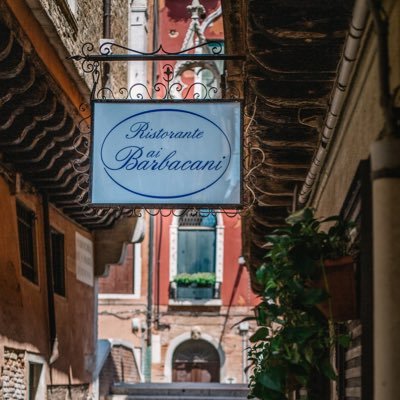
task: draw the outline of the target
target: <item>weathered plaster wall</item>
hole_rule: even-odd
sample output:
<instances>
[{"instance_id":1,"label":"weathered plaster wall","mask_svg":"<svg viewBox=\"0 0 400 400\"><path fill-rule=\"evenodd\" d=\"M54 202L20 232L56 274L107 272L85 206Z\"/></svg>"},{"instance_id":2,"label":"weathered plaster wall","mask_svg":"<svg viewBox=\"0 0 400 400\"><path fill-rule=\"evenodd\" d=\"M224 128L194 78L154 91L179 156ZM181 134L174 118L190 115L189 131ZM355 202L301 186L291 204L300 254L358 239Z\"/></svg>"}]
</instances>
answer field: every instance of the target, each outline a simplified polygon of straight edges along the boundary
<instances>
[{"instance_id":1,"label":"weathered plaster wall","mask_svg":"<svg viewBox=\"0 0 400 400\"><path fill-rule=\"evenodd\" d=\"M33 194L21 193L16 196L12 195L4 179L0 178L0 259L0 369L6 362L4 347L9 347L42 355L46 360L49 356L46 283L42 205L40 197ZM55 295L55 308L59 357L52 367L52 384L89 383L92 377L89 371L95 348L94 288L76 280L75 247L75 231L90 239L91 235L63 216L56 209L50 209L50 224L65 235L66 297ZM18 241L16 209L16 197L36 214L36 242L38 273L38 285L34 284L21 275Z\"/></svg>"},{"instance_id":2,"label":"weathered plaster wall","mask_svg":"<svg viewBox=\"0 0 400 400\"><path fill-rule=\"evenodd\" d=\"M90 382L91 378L90 368L94 366L94 354L96 345L95 328L95 295L94 288L76 279L76 255L75 236L77 232L92 241L92 235L67 219L56 209L52 208L50 213L51 226L64 235L65 247L66 297L55 295L55 301L57 332L59 343L59 351L62 356L53 364L53 384L65 383L65 378L72 372L71 383Z\"/></svg>"},{"instance_id":3,"label":"weathered plaster wall","mask_svg":"<svg viewBox=\"0 0 400 400\"><path fill-rule=\"evenodd\" d=\"M238 259L242 254L241 229L241 220L239 216L233 217L223 216L224 230L224 242L223 247L224 251L223 266L223 280L221 290L221 297L223 305L228 305L232 293L239 268ZM163 217L162 227L160 259L160 299L162 305L167 305L169 301L169 284L170 274L169 270L170 250L170 226L172 222L172 216ZM232 305L244 306L248 305L255 304L255 297L249 286L249 278L247 270L244 269L239 283L236 289L234 299ZM159 217L156 222L159 224Z\"/></svg>"},{"instance_id":4,"label":"weathered plaster wall","mask_svg":"<svg viewBox=\"0 0 400 400\"><path fill-rule=\"evenodd\" d=\"M175 312L168 312L163 306L162 311L162 324L169 328L155 332L160 335L161 347L161 363L152 363L152 380L156 382L166 382L169 377L165 375L166 367L172 369L171 360L166 359L168 349L174 339L186 334L189 340L193 328L199 329L201 333L200 337L206 340L211 339L213 344L220 348L220 350L224 357L221 361L221 382L228 384L232 378L234 383L241 383L243 366L242 359L242 338L239 333L238 326L232 327L252 312L251 307L233 307L230 311L230 316L226 319L227 308L225 307L216 312L211 312L198 308L197 310L189 309L185 311ZM252 334L252 327L249 333Z\"/></svg>"},{"instance_id":5,"label":"weathered plaster wall","mask_svg":"<svg viewBox=\"0 0 400 400\"><path fill-rule=\"evenodd\" d=\"M103 0L83 0L77 1L77 9L75 14L69 11L67 7L61 5L67 1L41 0L31 1L33 5L38 2L45 12L48 19L42 18L40 21L42 25L51 24L66 50L69 55L81 54L81 48L84 43L89 42L93 43L96 50L98 46L99 41L103 36ZM115 42L127 46L128 19L129 11L128 7L129 3L127 0L111 0L111 37ZM111 70L113 90L126 86L126 63L113 63ZM83 75L81 66L79 62L74 62L79 72L84 78L91 88L91 76L88 74Z\"/></svg>"}]
</instances>

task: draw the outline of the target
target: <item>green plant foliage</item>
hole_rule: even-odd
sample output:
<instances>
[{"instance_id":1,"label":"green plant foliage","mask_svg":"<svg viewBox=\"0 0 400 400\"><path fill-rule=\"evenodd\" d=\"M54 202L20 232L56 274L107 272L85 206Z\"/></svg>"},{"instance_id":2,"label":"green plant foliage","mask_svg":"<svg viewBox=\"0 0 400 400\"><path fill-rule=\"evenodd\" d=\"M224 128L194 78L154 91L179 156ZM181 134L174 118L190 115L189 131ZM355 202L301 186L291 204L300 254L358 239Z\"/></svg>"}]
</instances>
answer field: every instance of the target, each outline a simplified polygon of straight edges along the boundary
<instances>
[{"instance_id":1,"label":"green plant foliage","mask_svg":"<svg viewBox=\"0 0 400 400\"><path fill-rule=\"evenodd\" d=\"M336 379L335 373L330 361L330 352L335 343L344 346L349 345L349 337L345 335L336 335L331 322L327 321L316 306L320 303L327 300L329 296L325 289L317 287L313 282L321 278L324 273L323 260L336 258L346 255L350 230L353 225L342 220L336 216L321 220L316 219L312 209L305 209L288 217L286 227L275 231L273 235L266 237L270 248L265 257L265 262L257 271L256 278L263 285L262 301L256 308L256 319L260 326L250 339L252 343L248 356L251 363L251 375L249 380L250 398L257 398L263 400L286 400L290 390L302 387L307 387L313 374L320 373L331 379ZM321 230L321 224L332 224L328 230Z\"/></svg>"},{"instance_id":2,"label":"green plant foliage","mask_svg":"<svg viewBox=\"0 0 400 400\"><path fill-rule=\"evenodd\" d=\"M215 273L205 272L200 272L198 273L189 274L187 273L182 273L175 276L174 281L179 285L184 286L188 286L195 285L199 287L205 287L214 286L216 282L216 277Z\"/></svg>"}]
</instances>

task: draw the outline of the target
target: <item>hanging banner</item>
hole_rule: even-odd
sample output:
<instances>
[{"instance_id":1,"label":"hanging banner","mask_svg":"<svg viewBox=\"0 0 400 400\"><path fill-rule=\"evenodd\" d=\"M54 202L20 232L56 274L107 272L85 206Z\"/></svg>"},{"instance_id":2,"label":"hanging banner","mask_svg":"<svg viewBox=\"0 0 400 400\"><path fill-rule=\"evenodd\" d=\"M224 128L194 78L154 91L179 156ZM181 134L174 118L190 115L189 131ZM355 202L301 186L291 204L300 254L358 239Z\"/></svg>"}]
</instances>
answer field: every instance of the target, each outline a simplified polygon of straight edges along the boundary
<instances>
[{"instance_id":1,"label":"hanging banner","mask_svg":"<svg viewBox=\"0 0 400 400\"><path fill-rule=\"evenodd\" d=\"M239 208L242 202L242 103L238 101L226 101L222 100L185 102L181 101L162 101L130 102L101 100L92 102L92 126L93 130L91 154L91 202L95 205L132 205L148 207L160 206L165 208L169 207L196 206L208 207Z\"/></svg>"}]
</instances>

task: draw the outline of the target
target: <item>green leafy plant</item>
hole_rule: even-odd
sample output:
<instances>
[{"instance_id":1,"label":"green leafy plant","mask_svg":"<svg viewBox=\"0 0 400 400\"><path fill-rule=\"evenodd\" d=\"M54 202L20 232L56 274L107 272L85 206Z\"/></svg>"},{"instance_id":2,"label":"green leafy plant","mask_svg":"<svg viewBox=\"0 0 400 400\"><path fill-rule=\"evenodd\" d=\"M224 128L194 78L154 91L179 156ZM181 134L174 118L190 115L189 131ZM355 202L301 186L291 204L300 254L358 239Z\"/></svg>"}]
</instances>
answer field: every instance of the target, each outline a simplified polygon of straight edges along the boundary
<instances>
[{"instance_id":1,"label":"green leafy plant","mask_svg":"<svg viewBox=\"0 0 400 400\"><path fill-rule=\"evenodd\" d=\"M174 281L179 285L184 286L188 286L195 285L199 287L205 287L214 286L216 282L216 277L215 273L205 272L201 272L192 274L186 273L182 273L175 276Z\"/></svg>"},{"instance_id":2,"label":"green leafy plant","mask_svg":"<svg viewBox=\"0 0 400 400\"><path fill-rule=\"evenodd\" d=\"M332 322L327 320L321 313L317 305L330 299L327 287L319 287L314 283L321 280L327 283L323 261L327 259L334 259L346 255L349 241L350 228L354 225L346 222L336 216L320 220L315 218L312 209L305 209L288 217L286 227L275 231L273 235L267 236L268 251L265 257L265 262L258 270L256 275L263 288L261 303L256 308L256 319L260 326L250 339L253 345L248 352L252 370L249 382L250 393L249 398L257 398L263 400L285 400L291 390L309 386L310 380L315 374L321 374L330 379L335 379L336 375L330 360L332 346L338 344L346 347L350 341L348 335L339 335L335 333ZM330 229L322 230L321 225L331 223Z\"/></svg>"}]
</instances>

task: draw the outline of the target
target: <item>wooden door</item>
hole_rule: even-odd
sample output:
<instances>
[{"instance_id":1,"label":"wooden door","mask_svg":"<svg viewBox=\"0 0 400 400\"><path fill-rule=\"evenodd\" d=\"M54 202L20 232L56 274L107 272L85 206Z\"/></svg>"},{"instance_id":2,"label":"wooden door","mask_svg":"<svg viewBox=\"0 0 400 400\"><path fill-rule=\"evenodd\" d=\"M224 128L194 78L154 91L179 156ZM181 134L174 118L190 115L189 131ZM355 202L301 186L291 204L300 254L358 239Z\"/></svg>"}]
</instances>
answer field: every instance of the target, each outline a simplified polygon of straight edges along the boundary
<instances>
[{"instance_id":1,"label":"wooden door","mask_svg":"<svg viewBox=\"0 0 400 400\"><path fill-rule=\"evenodd\" d=\"M220 378L220 365L218 353L214 347L209 343L203 340L190 340L183 343L175 350L173 358L173 371L172 378L173 382L219 382Z\"/></svg>"}]
</instances>

